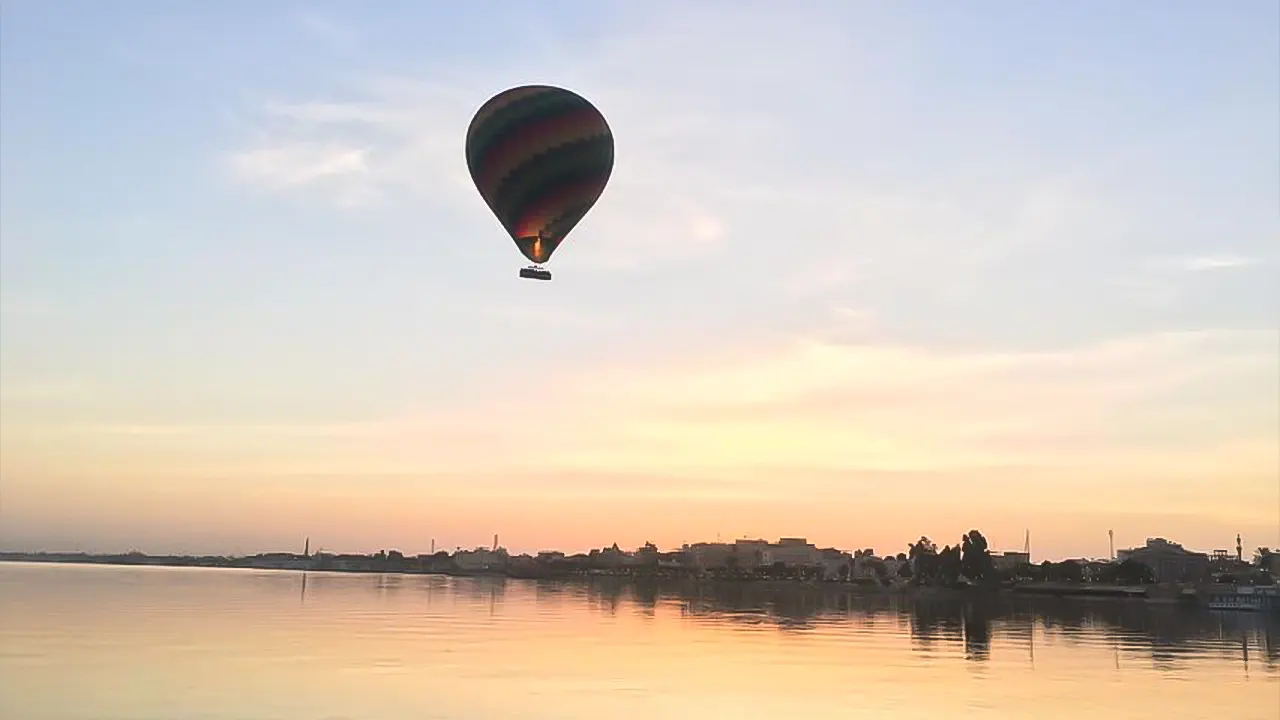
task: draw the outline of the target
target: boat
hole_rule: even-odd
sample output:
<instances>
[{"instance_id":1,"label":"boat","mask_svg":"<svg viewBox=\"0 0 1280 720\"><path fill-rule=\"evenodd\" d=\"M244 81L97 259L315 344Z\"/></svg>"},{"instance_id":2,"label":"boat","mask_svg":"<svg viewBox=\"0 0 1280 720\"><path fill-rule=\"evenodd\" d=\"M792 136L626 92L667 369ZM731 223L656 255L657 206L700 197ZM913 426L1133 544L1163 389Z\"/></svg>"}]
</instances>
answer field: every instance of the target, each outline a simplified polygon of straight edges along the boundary
<instances>
[{"instance_id":1,"label":"boat","mask_svg":"<svg viewBox=\"0 0 1280 720\"><path fill-rule=\"evenodd\" d=\"M1273 612L1280 613L1280 593L1276 586L1232 586L1211 591L1208 597L1208 607L1213 610L1259 612Z\"/></svg>"}]
</instances>

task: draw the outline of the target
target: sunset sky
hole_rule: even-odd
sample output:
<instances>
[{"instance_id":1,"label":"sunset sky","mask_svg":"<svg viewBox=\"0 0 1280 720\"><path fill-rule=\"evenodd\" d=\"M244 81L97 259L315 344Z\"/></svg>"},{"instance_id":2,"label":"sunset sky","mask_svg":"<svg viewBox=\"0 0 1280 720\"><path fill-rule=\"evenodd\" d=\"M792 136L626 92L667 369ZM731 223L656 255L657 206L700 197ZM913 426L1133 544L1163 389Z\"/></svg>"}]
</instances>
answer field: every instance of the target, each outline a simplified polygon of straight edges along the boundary
<instances>
[{"instance_id":1,"label":"sunset sky","mask_svg":"<svg viewBox=\"0 0 1280 720\"><path fill-rule=\"evenodd\" d=\"M671 2L95 3L5 2L0 51L0 548L220 553L302 549L423 551L501 541L513 551L799 535L823 545L897 552L923 533L944 544L976 526L1000 549L1020 549L1029 528L1035 557L1106 556L1108 528L1122 548L1159 534L1197 549L1280 546L1280 61L1280 17L1272 0L1080 2ZM517 279L524 261L469 182L462 146L471 115L492 94L527 81L563 85L586 95L608 117L616 137L616 171L603 197L550 263L550 284Z\"/></svg>"}]
</instances>

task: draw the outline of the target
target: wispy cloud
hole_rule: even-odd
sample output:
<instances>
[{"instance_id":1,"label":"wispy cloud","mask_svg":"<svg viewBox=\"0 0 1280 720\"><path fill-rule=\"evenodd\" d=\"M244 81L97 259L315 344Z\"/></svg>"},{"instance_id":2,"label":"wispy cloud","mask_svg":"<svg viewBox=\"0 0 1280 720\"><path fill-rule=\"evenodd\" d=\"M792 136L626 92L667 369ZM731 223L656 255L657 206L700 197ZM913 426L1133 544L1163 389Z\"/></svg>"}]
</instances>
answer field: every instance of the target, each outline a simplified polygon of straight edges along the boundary
<instances>
[{"instance_id":1,"label":"wispy cloud","mask_svg":"<svg viewBox=\"0 0 1280 720\"><path fill-rule=\"evenodd\" d=\"M1232 255L1222 255L1218 256L1207 256L1188 258L1180 261L1180 267L1185 270L1193 272L1239 268L1250 266L1258 262L1254 259Z\"/></svg>"},{"instance_id":2,"label":"wispy cloud","mask_svg":"<svg viewBox=\"0 0 1280 720\"><path fill-rule=\"evenodd\" d=\"M786 159L776 153L792 142L801 111L782 102L757 102L772 86L823 91L848 67L799 37L766 63L741 36L768 36L777 17L758 9L743 9L730 24L692 9L678 13L689 21L659 23L620 12L591 44L590 62L566 56L554 42L521 61L533 74L581 91L604 111L615 133L619 162L603 198L575 236L591 239L558 258L562 265L622 266L697 259L742 243L744 234L761 235L748 211L751 199L735 196L730 187L769 179ZM472 113L491 94L519 81L509 72L485 71L405 77L364 76L349 87L335 87L323 97L282 98L257 108L258 138L232 155L240 178L273 191L313 188L350 194L349 186L322 183L341 173L364 192L381 195L412 193L419 202L466 208L477 216L487 213L472 186L462 159L463 136ZM832 26L811 33L830 41L843 33ZM714 25L719 31L714 36L688 30ZM707 82L719 88L717 93L705 93Z\"/></svg>"},{"instance_id":3,"label":"wispy cloud","mask_svg":"<svg viewBox=\"0 0 1280 720\"><path fill-rule=\"evenodd\" d=\"M866 261L861 262L853 261L837 262L827 261L794 273L785 281L783 286L786 292L797 296L819 295L847 286L857 278L859 273L870 262Z\"/></svg>"},{"instance_id":4,"label":"wispy cloud","mask_svg":"<svg viewBox=\"0 0 1280 720\"><path fill-rule=\"evenodd\" d=\"M56 398L68 398L83 394L86 387L81 383L67 379L41 379L21 381L6 380L0 382L0 399L9 400L46 400Z\"/></svg>"},{"instance_id":5,"label":"wispy cloud","mask_svg":"<svg viewBox=\"0 0 1280 720\"><path fill-rule=\"evenodd\" d=\"M579 308L552 301L540 300L524 300L520 302L504 303L476 302L467 306L467 312L528 327L588 329L599 326L608 319L605 315L589 308Z\"/></svg>"},{"instance_id":6,"label":"wispy cloud","mask_svg":"<svg viewBox=\"0 0 1280 720\"><path fill-rule=\"evenodd\" d=\"M299 26L303 31L327 44L335 50L344 52L358 49L361 35L352 28L333 19L311 11L305 11L298 14L296 19Z\"/></svg>"},{"instance_id":7,"label":"wispy cloud","mask_svg":"<svg viewBox=\"0 0 1280 720\"><path fill-rule=\"evenodd\" d=\"M285 437L323 438L346 437L365 437L385 434L398 427L391 423L366 423L258 424L254 423L238 424L105 424L85 426L82 431L95 435L143 438L184 437L206 438L233 436L278 439Z\"/></svg>"},{"instance_id":8,"label":"wispy cloud","mask_svg":"<svg viewBox=\"0 0 1280 720\"><path fill-rule=\"evenodd\" d=\"M9 467L19 468L75 449L76 463L99 474L125 472L156 477L172 472L237 476L290 473L401 474L420 477L434 473L603 472L740 479L755 493L779 491L779 475L853 472L866 474L967 473L982 477L1001 467L1061 475L1063 483L1122 477L1141 483L1211 473L1258 482L1275 470L1274 437L1280 430L1280 350L1271 331L1154 333L1045 352L962 351L817 337L702 356L676 355L591 369L571 362L527 376L519 392L492 392L462 408L426 408L384 421L279 423L102 423L41 433L34 426L6 434ZM148 460L140 464L137 454L145 445Z\"/></svg>"},{"instance_id":9,"label":"wispy cloud","mask_svg":"<svg viewBox=\"0 0 1280 720\"><path fill-rule=\"evenodd\" d=\"M43 294L35 293L8 293L0 293L0 316L16 319L46 318L56 313L58 304L55 300Z\"/></svg>"},{"instance_id":10,"label":"wispy cloud","mask_svg":"<svg viewBox=\"0 0 1280 720\"><path fill-rule=\"evenodd\" d=\"M1081 462L1105 466L1132 453L1185 452L1243 438L1256 443L1280 430L1272 398L1280 391L1280 352L1273 333L1157 333L1055 352L1020 353L962 352L900 346L804 341L757 356L712 358L666 370L639 370L595 378L581 393L603 411L560 457L570 463L680 467L818 466L890 470L926 470L1012 464L1068 467ZM1215 400L1200 399L1212 387ZM1256 454L1238 462L1257 462Z\"/></svg>"},{"instance_id":11,"label":"wispy cloud","mask_svg":"<svg viewBox=\"0 0 1280 720\"><path fill-rule=\"evenodd\" d=\"M230 158L231 169L242 179L276 190L319 184L327 185L333 190L335 198L343 205L357 204L369 198L375 192L370 180L369 148L358 148L330 142L322 143L292 141L286 144L267 145L238 152Z\"/></svg>"},{"instance_id":12,"label":"wispy cloud","mask_svg":"<svg viewBox=\"0 0 1280 720\"><path fill-rule=\"evenodd\" d=\"M357 99L268 103L261 111L262 126L255 146L234 152L229 160L239 179L275 192L317 188L344 203L403 194L440 206L468 207L477 218L488 213L471 182L461 155L462 138L472 113L485 97L422 79L378 78L360 82ZM677 169L642 161L619 164L596 212L589 216L578 236L589 230L593 240L571 254L570 265L628 266L655 259L693 257L718 247L729 230L722 214L712 210ZM610 115L622 148L637 146L624 119ZM474 87L502 89L497 83L476 81ZM646 152L660 154L662 148L649 146Z\"/></svg>"}]
</instances>

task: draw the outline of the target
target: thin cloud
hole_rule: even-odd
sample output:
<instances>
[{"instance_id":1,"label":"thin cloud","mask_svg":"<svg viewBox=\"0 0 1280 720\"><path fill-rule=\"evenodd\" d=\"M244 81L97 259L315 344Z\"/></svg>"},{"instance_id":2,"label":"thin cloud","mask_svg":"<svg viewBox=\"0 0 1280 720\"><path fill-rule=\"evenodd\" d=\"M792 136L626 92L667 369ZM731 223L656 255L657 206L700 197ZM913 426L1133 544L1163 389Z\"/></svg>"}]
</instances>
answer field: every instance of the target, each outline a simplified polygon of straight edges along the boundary
<instances>
[{"instance_id":1,"label":"thin cloud","mask_svg":"<svg viewBox=\"0 0 1280 720\"><path fill-rule=\"evenodd\" d=\"M360 35L352 28L327 17L308 11L297 15L298 26L307 34L322 41L335 50L344 52L353 50L359 47L360 41Z\"/></svg>"},{"instance_id":2,"label":"thin cloud","mask_svg":"<svg viewBox=\"0 0 1280 720\"><path fill-rule=\"evenodd\" d=\"M327 185L332 191L335 199L343 206L358 204L375 194L376 190L370 181L369 148L354 147L331 142L319 143L298 141L284 144L270 145L235 153L229 160L231 169L240 179L274 190L282 190L317 184Z\"/></svg>"},{"instance_id":3,"label":"thin cloud","mask_svg":"<svg viewBox=\"0 0 1280 720\"><path fill-rule=\"evenodd\" d=\"M1260 258L1230 254L1176 257L1165 256L1151 257L1138 262L1133 270L1110 280L1109 285L1125 293L1128 299L1137 305L1156 310L1165 310L1175 307L1185 293L1189 281L1203 274L1248 268L1263 264Z\"/></svg>"},{"instance_id":4,"label":"thin cloud","mask_svg":"<svg viewBox=\"0 0 1280 720\"><path fill-rule=\"evenodd\" d=\"M58 304L53 298L43 294L33 293L5 293L0 295L0 316L16 319L23 318L46 318L57 313ZM6 242L18 242L6 238Z\"/></svg>"},{"instance_id":5,"label":"thin cloud","mask_svg":"<svg viewBox=\"0 0 1280 720\"><path fill-rule=\"evenodd\" d=\"M730 23L698 11L680 11L689 21L653 23L653 19L615 15L616 25L573 59L552 41L521 62L591 98L608 117L615 134L620 161L602 199L574 235L589 239L560 260L567 266L630 267L654 262L698 260L721 251L748 230L741 206L725 189L744 180L773 172L751 148L783 148L791 141L793 108L758 103L759 81L818 89L831 78L809 79L816 68L844 67L816 44L796 37L793 50L764 61L748 44L719 38L769 34L777 19L774 13L745 10ZM472 114L488 95L513 82L511 72L489 71L462 77L455 73L414 77L365 77L352 87L335 86L323 97L279 98L256 109L258 138L249 146L230 153L238 179L273 192L319 191L333 197L350 196L352 183L364 194L385 197L407 192L422 201L486 212L471 184L461 157L462 136ZM340 173L351 178L348 184L327 181ZM721 90L710 95L701 89L709 81ZM702 37L713 26L721 32ZM823 29L823 37L842 33ZM700 78L691 83L691 67Z\"/></svg>"},{"instance_id":6,"label":"thin cloud","mask_svg":"<svg viewBox=\"0 0 1280 720\"><path fill-rule=\"evenodd\" d=\"M262 438L302 437L307 438L364 437L384 434L394 426L388 423L340 423L276 424L250 424L106 424L86 426L83 431L96 435L147 438L178 437L219 437L236 436Z\"/></svg>"},{"instance_id":7,"label":"thin cloud","mask_svg":"<svg viewBox=\"0 0 1280 720\"><path fill-rule=\"evenodd\" d=\"M262 110L261 140L257 146L232 153L229 161L238 179L267 190L293 192L315 189L345 201L404 193L442 205L471 206L477 216L487 212L474 188L461 157L462 133L482 97L425 80L380 78L361 83L359 99L267 103ZM590 233L591 241L574 250L566 266L634 266L654 259L695 257L717 248L728 232L726 219L695 193L677 168L641 161L618 166L603 199L574 235ZM623 149L629 142L627 120L613 117L613 124ZM475 82L479 88L493 83ZM661 149L650 145L649 154Z\"/></svg>"},{"instance_id":8,"label":"thin cloud","mask_svg":"<svg viewBox=\"0 0 1280 720\"><path fill-rule=\"evenodd\" d=\"M0 399L11 400L37 400L62 399L82 396L87 392L84 384L71 380L46 379L44 380L32 380L15 382L11 381L0 383Z\"/></svg>"},{"instance_id":9,"label":"thin cloud","mask_svg":"<svg viewBox=\"0 0 1280 720\"><path fill-rule=\"evenodd\" d=\"M830 309L830 324L820 332L819 338L824 338L832 342L848 344L854 342L873 340L873 334L877 329L877 318L874 312L866 309L841 306L837 306Z\"/></svg>"},{"instance_id":10,"label":"thin cloud","mask_svg":"<svg viewBox=\"0 0 1280 720\"><path fill-rule=\"evenodd\" d=\"M603 314L584 308L577 308L554 302L526 301L516 303L491 303L481 302L468 304L465 311L492 318L499 319L523 326L532 326L546 328L567 328L588 329L599 326L608 320Z\"/></svg>"},{"instance_id":11,"label":"thin cloud","mask_svg":"<svg viewBox=\"0 0 1280 720\"><path fill-rule=\"evenodd\" d=\"M798 296L821 295L847 286L856 279L866 262L856 262L838 263L826 262L794 274L786 280L783 287L787 293Z\"/></svg>"},{"instance_id":12,"label":"thin cloud","mask_svg":"<svg viewBox=\"0 0 1280 720\"><path fill-rule=\"evenodd\" d=\"M836 276L831 244L844 242L855 257L875 260L886 273L907 273L941 292L973 292L983 269L1028 246L1059 246L1108 226L1091 188L1095 180L1084 166L1020 172L975 167L968 178L934 174L905 186L818 140L831 135L860 148L895 122L896 76L884 70L901 66L901 48L855 30L892 19L873 9L838 9L831 18L811 16L803 24L764 7L744 8L729 20L706 8L671 8L660 17L617 11L589 44L575 43L575 58L553 42L537 45L523 67L587 94L611 120L619 161L607 190L556 261L563 267L630 268L656 262L698 262L726 253L771 258L782 271L769 273L787 294L838 290L849 278ZM237 157L241 179L276 192L322 192L333 198L387 198L403 193L451 212L463 207L478 219L486 214L461 159L462 136L472 114L488 95L514 82L509 67L491 71L399 77L365 77L315 97L278 98L255 109L261 142L238 154L281 148L281 158ZM766 38L775 51L763 57L749 38ZM330 154L298 156L319 144ZM346 183L331 177L338 168L346 171ZM869 106L856 98L876 97Z\"/></svg>"},{"instance_id":13,"label":"thin cloud","mask_svg":"<svg viewBox=\"0 0 1280 720\"><path fill-rule=\"evenodd\" d=\"M1185 270L1192 272L1206 271L1241 268L1257 264L1255 259L1232 255L1224 255L1222 256L1208 256L1188 258L1180 262L1180 266Z\"/></svg>"},{"instance_id":14,"label":"thin cloud","mask_svg":"<svg viewBox=\"0 0 1280 720\"><path fill-rule=\"evenodd\" d=\"M1073 466L1086 457L1102 465L1148 448L1189 449L1230 439L1274 436L1277 420L1261 396L1274 397L1279 358L1271 332L1206 332L1145 335L1056 352L968 353L886 345L847 346L826 341L798 342L763 355L707 360L655 373L637 369L597 377L581 388L581 403L593 402L600 410L560 455L563 462L616 467L635 463L647 468L782 466L790 463L886 470L930 470L1010 463ZM1212 403L1201 399L1208 388L1216 388ZM1156 452L1143 459L1159 464Z\"/></svg>"}]
</instances>

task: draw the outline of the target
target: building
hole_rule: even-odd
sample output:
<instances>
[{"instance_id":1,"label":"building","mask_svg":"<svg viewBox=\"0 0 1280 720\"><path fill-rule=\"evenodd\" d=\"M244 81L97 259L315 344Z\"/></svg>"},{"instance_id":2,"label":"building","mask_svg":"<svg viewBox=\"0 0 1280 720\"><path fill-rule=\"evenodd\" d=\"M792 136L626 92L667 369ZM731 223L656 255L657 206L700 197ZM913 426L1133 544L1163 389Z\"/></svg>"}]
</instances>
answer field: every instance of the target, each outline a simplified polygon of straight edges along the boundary
<instances>
[{"instance_id":1,"label":"building","mask_svg":"<svg viewBox=\"0 0 1280 720\"><path fill-rule=\"evenodd\" d=\"M1264 571L1271 573L1273 575L1280 575L1280 553L1274 552L1260 552L1257 564L1258 569Z\"/></svg>"},{"instance_id":2,"label":"building","mask_svg":"<svg viewBox=\"0 0 1280 720\"><path fill-rule=\"evenodd\" d=\"M468 571L483 571L500 570L506 567L508 554L505 548L500 547L493 550L486 548L480 547L471 551L459 550L454 553L453 560L459 570Z\"/></svg>"},{"instance_id":3,"label":"building","mask_svg":"<svg viewBox=\"0 0 1280 720\"><path fill-rule=\"evenodd\" d=\"M804 538L780 538L778 543L769 545L762 558L765 564L769 565L779 563L789 566L797 567L802 566L822 566L822 555L816 546L810 543Z\"/></svg>"},{"instance_id":4,"label":"building","mask_svg":"<svg viewBox=\"0 0 1280 720\"><path fill-rule=\"evenodd\" d=\"M824 579L834 579L851 577L853 562L853 557L850 553L833 548L825 548L820 550L821 561Z\"/></svg>"},{"instance_id":5,"label":"building","mask_svg":"<svg viewBox=\"0 0 1280 720\"><path fill-rule=\"evenodd\" d=\"M803 538L781 538L776 544L756 539L739 539L732 543L712 542L701 542L684 545L681 551L688 556L695 567L702 569L718 569L731 568L754 569L780 563L790 567L826 567L829 560L838 566L841 562L850 562L853 558L846 553L830 549L821 550Z\"/></svg>"},{"instance_id":6,"label":"building","mask_svg":"<svg viewBox=\"0 0 1280 720\"><path fill-rule=\"evenodd\" d=\"M277 552L259 554L246 559L250 567L262 569L277 569L300 570L312 569L314 562L308 555L296 555L292 553Z\"/></svg>"},{"instance_id":7,"label":"building","mask_svg":"<svg viewBox=\"0 0 1280 720\"><path fill-rule=\"evenodd\" d=\"M744 539L735 540L733 547L734 553L739 567L750 569L758 568L767 565L765 557L770 545L767 541L760 539Z\"/></svg>"},{"instance_id":8,"label":"building","mask_svg":"<svg viewBox=\"0 0 1280 720\"><path fill-rule=\"evenodd\" d=\"M1207 573L1210 565L1210 557L1206 554L1186 550L1181 545L1162 538L1148 538L1144 547L1118 550L1116 555L1119 562L1130 560L1144 564L1151 569L1157 582L1197 581Z\"/></svg>"},{"instance_id":9,"label":"building","mask_svg":"<svg viewBox=\"0 0 1280 720\"><path fill-rule=\"evenodd\" d=\"M632 554L632 562L637 565L642 565L657 566L660 552L655 544L647 542Z\"/></svg>"},{"instance_id":10,"label":"building","mask_svg":"<svg viewBox=\"0 0 1280 720\"><path fill-rule=\"evenodd\" d=\"M615 542L611 547L591 551L589 555L592 567L615 569L625 564L629 558L630 554L620 549Z\"/></svg>"},{"instance_id":11,"label":"building","mask_svg":"<svg viewBox=\"0 0 1280 720\"><path fill-rule=\"evenodd\" d=\"M909 562L890 555L884 558L876 556L873 549L856 550L852 555L852 566L851 579L858 581L879 580L896 578L900 568Z\"/></svg>"},{"instance_id":12,"label":"building","mask_svg":"<svg viewBox=\"0 0 1280 720\"><path fill-rule=\"evenodd\" d=\"M1024 565L1030 564L1030 553L1018 551L1009 551L1001 553L993 553L992 558L993 566L997 571L1006 572L1011 572Z\"/></svg>"},{"instance_id":13,"label":"building","mask_svg":"<svg viewBox=\"0 0 1280 720\"><path fill-rule=\"evenodd\" d=\"M367 569L371 563L371 558L365 555L353 554L334 554L319 552L314 556L319 568L343 571L354 571Z\"/></svg>"},{"instance_id":14,"label":"building","mask_svg":"<svg viewBox=\"0 0 1280 720\"><path fill-rule=\"evenodd\" d=\"M728 567L730 563L730 558L734 553L734 548L731 544L719 543L699 542L684 545L682 550L690 556L695 566L702 569L718 569Z\"/></svg>"}]
</instances>

